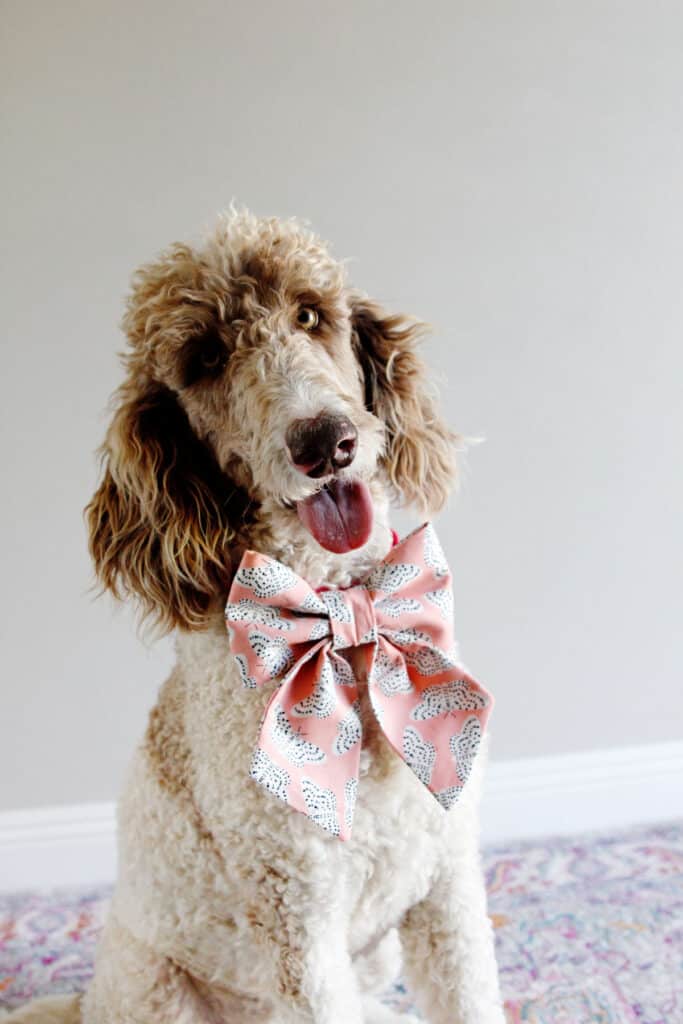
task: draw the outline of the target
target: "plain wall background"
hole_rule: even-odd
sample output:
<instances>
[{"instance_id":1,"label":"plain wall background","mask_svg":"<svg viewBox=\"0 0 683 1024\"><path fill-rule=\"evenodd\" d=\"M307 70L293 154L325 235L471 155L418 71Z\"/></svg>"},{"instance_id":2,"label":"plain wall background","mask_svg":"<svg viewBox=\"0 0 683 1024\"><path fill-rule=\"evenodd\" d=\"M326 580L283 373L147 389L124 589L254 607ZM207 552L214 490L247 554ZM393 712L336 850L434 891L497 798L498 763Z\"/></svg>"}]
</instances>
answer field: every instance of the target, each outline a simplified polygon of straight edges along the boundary
<instances>
[{"instance_id":1,"label":"plain wall background","mask_svg":"<svg viewBox=\"0 0 683 1024\"><path fill-rule=\"evenodd\" d=\"M104 435L106 400L119 379L117 326L130 271L174 239L194 239L234 197L262 214L303 215L345 256L356 284L393 307L415 312L436 325L427 350L452 426L488 441L471 450L460 496L437 523L456 574L457 628L466 661L499 698L493 722L494 756L502 758L675 739L681 737L681 481L683 269L683 10L678 2L505 2L173 3L166 0L50 4L19 1L2 4L2 364L0 808L112 798L172 654L169 642L147 650L136 637L131 614L89 596L90 573L81 514L97 479L94 449Z\"/></svg>"}]
</instances>

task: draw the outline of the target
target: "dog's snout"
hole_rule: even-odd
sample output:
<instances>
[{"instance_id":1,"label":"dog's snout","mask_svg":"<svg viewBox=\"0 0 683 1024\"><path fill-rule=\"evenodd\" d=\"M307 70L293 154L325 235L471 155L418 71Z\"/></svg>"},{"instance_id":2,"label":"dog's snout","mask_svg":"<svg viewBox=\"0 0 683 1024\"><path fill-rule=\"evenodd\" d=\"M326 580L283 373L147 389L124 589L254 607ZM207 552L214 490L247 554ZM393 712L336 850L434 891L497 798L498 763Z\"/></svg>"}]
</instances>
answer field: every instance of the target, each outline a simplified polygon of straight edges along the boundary
<instances>
[{"instance_id":1,"label":"dog's snout","mask_svg":"<svg viewBox=\"0 0 683 1024\"><path fill-rule=\"evenodd\" d=\"M299 471L312 478L320 478L348 466L353 462L356 452L358 432L355 426L347 417L323 414L313 418L298 420L292 423L286 433L286 442L292 463Z\"/></svg>"}]
</instances>

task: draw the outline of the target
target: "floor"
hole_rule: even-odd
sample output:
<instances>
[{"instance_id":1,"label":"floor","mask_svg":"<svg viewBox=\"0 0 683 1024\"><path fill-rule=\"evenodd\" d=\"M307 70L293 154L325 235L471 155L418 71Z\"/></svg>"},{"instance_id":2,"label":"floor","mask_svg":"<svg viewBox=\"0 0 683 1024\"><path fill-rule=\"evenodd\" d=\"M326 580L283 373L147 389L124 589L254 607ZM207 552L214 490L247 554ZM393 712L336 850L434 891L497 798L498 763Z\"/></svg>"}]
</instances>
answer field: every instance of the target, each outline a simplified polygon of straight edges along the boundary
<instances>
[{"instance_id":1,"label":"floor","mask_svg":"<svg viewBox=\"0 0 683 1024\"><path fill-rule=\"evenodd\" d=\"M498 956L509 1024L683 1024L683 821L614 834L506 845L484 851L490 910L496 929ZM90 975L94 943L106 909L108 889L92 889L51 893L0 894L0 1007L15 1007L35 995L83 989ZM399 983L386 999L394 1008L407 1009L412 1005L409 993Z\"/></svg>"}]
</instances>

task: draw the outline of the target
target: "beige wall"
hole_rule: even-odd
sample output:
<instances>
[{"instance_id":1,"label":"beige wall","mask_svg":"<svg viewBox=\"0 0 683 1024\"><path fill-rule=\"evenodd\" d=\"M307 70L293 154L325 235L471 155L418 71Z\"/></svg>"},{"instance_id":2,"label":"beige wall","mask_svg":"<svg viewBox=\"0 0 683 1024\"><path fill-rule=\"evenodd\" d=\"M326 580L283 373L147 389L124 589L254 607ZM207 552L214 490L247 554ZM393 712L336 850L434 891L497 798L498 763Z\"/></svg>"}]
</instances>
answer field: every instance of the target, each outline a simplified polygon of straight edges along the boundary
<instances>
[{"instance_id":1,"label":"beige wall","mask_svg":"<svg viewBox=\"0 0 683 1024\"><path fill-rule=\"evenodd\" d=\"M306 216L351 262L354 280L389 304L422 314L436 325L429 351L453 426L488 440L471 451L461 496L439 523L456 575L458 629L467 662L497 693L493 748L498 758L673 739L681 736L681 468L683 267L683 10L678 2L504 2L189 3L152 2L32 3L2 4L3 196L2 499L0 808L111 798L170 657L168 644L147 651L135 638L130 615L91 599L81 511L97 477L93 450L104 432L105 403L119 376L117 324L130 270L169 241L193 236L234 196L260 213Z\"/></svg>"}]
</instances>

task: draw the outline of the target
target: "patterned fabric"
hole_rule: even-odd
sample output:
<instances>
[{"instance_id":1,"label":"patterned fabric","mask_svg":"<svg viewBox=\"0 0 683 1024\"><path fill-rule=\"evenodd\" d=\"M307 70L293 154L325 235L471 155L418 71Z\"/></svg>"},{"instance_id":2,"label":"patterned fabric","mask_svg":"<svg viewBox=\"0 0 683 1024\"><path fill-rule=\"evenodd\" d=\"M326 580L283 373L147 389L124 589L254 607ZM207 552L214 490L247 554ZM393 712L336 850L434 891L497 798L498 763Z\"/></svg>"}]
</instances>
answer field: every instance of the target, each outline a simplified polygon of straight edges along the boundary
<instances>
[{"instance_id":1,"label":"patterned fabric","mask_svg":"<svg viewBox=\"0 0 683 1024\"><path fill-rule=\"evenodd\" d=\"M683 1019L683 826L682 822L659 827L635 829L621 834L509 845L485 851L484 861L489 894L489 909L496 929L497 953L509 1024L680 1024ZM95 939L105 917L109 888L49 893L0 894L0 1013L39 996L83 990L91 976ZM407 986L398 982L383 1000L397 1012L416 1012Z\"/></svg>"},{"instance_id":2,"label":"patterned fabric","mask_svg":"<svg viewBox=\"0 0 683 1024\"><path fill-rule=\"evenodd\" d=\"M457 800L468 777L492 706L491 696L455 662L453 651L451 576L432 526L425 524L393 547L388 556L354 587L317 593L302 579L278 561L250 550L244 554L232 585L224 615L244 686L252 687L273 681L280 683L265 711L250 776L277 797L308 816L328 833L346 840L351 833L362 736L357 682L348 660L353 651L355 668L367 679L370 702L388 742L446 810Z\"/></svg>"}]
</instances>

